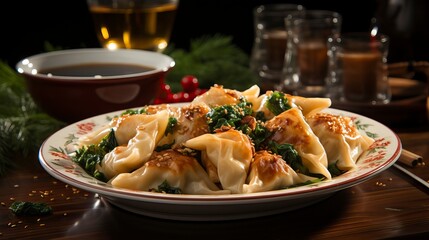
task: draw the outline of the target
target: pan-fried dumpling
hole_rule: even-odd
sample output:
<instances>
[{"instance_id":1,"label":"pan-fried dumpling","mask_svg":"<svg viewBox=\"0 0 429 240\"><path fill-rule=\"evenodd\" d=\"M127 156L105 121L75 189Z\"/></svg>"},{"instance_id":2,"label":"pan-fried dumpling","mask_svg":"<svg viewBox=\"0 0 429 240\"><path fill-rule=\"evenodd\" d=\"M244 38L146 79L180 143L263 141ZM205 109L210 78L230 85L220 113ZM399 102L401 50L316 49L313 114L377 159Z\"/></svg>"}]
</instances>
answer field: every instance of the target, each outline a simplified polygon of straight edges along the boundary
<instances>
[{"instance_id":1,"label":"pan-fried dumpling","mask_svg":"<svg viewBox=\"0 0 429 240\"><path fill-rule=\"evenodd\" d=\"M346 171L355 167L357 159L361 156L361 154L369 148L374 141L375 140L359 132L354 123L350 117L343 116L326 113L317 113L306 119L313 131L318 137L324 147L328 157L329 164L336 164L339 169Z\"/></svg>"},{"instance_id":2,"label":"pan-fried dumpling","mask_svg":"<svg viewBox=\"0 0 429 240\"><path fill-rule=\"evenodd\" d=\"M96 144L100 143L103 138L108 135L111 130L114 130L116 140L118 145L122 145L126 144L130 139L136 135L137 127L139 125L143 122L147 121L147 114L152 115L162 111L171 111L169 105L164 104L164 105L152 105L147 107L147 113L141 114L127 114L113 118L108 124L104 125L98 129L85 135L80 137L78 141L78 146L86 146L92 144Z\"/></svg>"},{"instance_id":3,"label":"pan-fried dumpling","mask_svg":"<svg viewBox=\"0 0 429 240\"><path fill-rule=\"evenodd\" d=\"M287 95L287 98L294 104L298 106L301 110L304 116L307 117L313 114L321 111L331 106L331 102L330 98L314 97L305 97L299 96Z\"/></svg>"},{"instance_id":4,"label":"pan-fried dumpling","mask_svg":"<svg viewBox=\"0 0 429 240\"><path fill-rule=\"evenodd\" d=\"M247 180L248 183L244 185L243 192L247 193L256 192L261 192L282 189L296 184L303 183L314 178L297 173L284 161L280 155L274 154L264 150L257 151L252 162L250 166L249 174Z\"/></svg>"},{"instance_id":5,"label":"pan-fried dumpling","mask_svg":"<svg viewBox=\"0 0 429 240\"><path fill-rule=\"evenodd\" d=\"M241 193L246 179L248 170L253 157L254 149L251 141L248 136L239 131L230 128L228 131L211 134L205 134L189 140L184 143L186 147L197 150L202 151L202 158L211 162L217 170L219 181L223 189L229 190L233 193Z\"/></svg>"},{"instance_id":6,"label":"pan-fried dumpling","mask_svg":"<svg viewBox=\"0 0 429 240\"><path fill-rule=\"evenodd\" d=\"M229 105L238 103L241 95L238 91L230 89L225 88L224 89L222 85L215 85L211 87L210 88L210 89L204 93L200 95L195 97L192 101L192 103L202 103L206 104L210 107L213 107L223 105Z\"/></svg>"},{"instance_id":7,"label":"pan-fried dumpling","mask_svg":"<svg viewBox=\"0 0 429 240\"><path fill-rule=\"evenodd\" d=\"M199 103L193 103L177 109L172 115L177 119L177 125L174 127L173 132L168 134L162 138L158 145L161 146L166 145L170 145L172 149L179 147L184 142L189 139L199 136L203 134L208 133L209 129L205 116L211 109L205 104Z\"/></svg>"},{"instance_id":8,"label":"pan-fried dumpling","mask_svg":"<svg viewBox=\"0 0 429 240\"><path fill-rule=\"evenodd\" d=\"M161 192L166 191L165 188L159 186L163 186L163 184L167 184L167 188L171 190L178 190L178 193L187 194L228 194L231 192L227 190L222 190L209 180L207 174L202 167L194 157L184 155L174 150L170 149L159 152L155 152L147 162L140 168L130 173L122 173L113 178L110 182L113 187L144 191L154 191Z\"/></svg>"},{"instance_id":9,"label":"pan-fried dumpling","mask_svg":"<svg viewBox=\"0 0 429 240\"><path fill-rule=\"evenodd\" d=\"M135 125L135 130L131 128L127 128L128 132L124 131L124 135L128 134L131 132L135 132L135 136L130 139L126 145L119 145L110 152L106 154L100 164L97 165L97 170L104 174L107 180L120 173L129 172L140 167L149 159L157 144L165 132L168 122L169 113L165 110L163 110L151 115L141 114L139 116L139 124L133 122L129 125Z\"/></svg>"},{"instance_id":10,"label":"pan-fried dumpling","mask_svg":"<svg viewBox=\"0 0 429 240\"><path fill-rule=\"evenodd\" d=\"M210 107L214 107L222 105L233 105L239 103L241 98L243 98L249 102L253 101L260 95L260 90L258 86L254 85L244 91L240 91L232 89L225 88L220 85L213 85L209 90L193 99L192 103L202 103L206 104Z\"/></svg>"},{"instance_id":11,"label":"pan-fried dumpling","mask_svg":"<svg viewBox=\"0 0 429 240\"><path fill-rule=\"evenodd\" d=\"M287 102L291 108L299 108L302 112L305 117L310 116L310 115L321 111L331 106L331 100L328 98L306 97L296 96L288 94L284 94L284 98L287 99ZM266 119L271 119L276 115L268 109L266 105L268 101L271 97L274 92L272 91L267 91L266 93L261 95L257 98L251 98L252 107L254 112L263 112Z\"/></svg>"},{"instance_id":12,"label":"pan-fried dumpling","mask_svg":"<svg viewBox=\"0 0 429 240\"><path fill-rule=\"evenodd\" d=\"M308 168L309 172L315 174L320 174L329 179L333 178L327 168L328 164L327 156L323 146L306 121L301 111L296 108L292 108L276 116L265 123L265 126L272 134L269 139L279 144L283 144L285 143L292 144L297 151L302 160L303 165Z\"/></svg>"}]
</instances>

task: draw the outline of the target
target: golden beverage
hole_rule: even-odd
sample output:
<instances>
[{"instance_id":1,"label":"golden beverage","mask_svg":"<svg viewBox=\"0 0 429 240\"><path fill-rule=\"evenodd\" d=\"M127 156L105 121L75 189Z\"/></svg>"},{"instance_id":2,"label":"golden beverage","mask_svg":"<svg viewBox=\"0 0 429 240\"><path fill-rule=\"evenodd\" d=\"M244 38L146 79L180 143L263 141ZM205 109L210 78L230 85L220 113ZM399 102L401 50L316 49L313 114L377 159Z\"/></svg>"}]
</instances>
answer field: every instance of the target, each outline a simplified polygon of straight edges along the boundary
<instances>
[{"instance_id":1,"label":"golden beverage","mask_svg":"<svg viewBox=\"0 0 429 240\"><path fill-rule=\"evenodd\" d=\"M122 48L147 50L160 52L164 50L168 45L174 22L177 9L177 4L173 3L166 3L157 5L143 6L128 8L116 8L101 6L90 6L90 11L92 15L95 26L98 39L102 47L112 49Z\"/></svg>"},{"instance_id":2,"label":"golden beverage","mask_svg":"<svg viewBox=\"0 0 429 240\"><path fill-rule=\"evenodd\" d=\"M350 101L365 101L369 102L377 100L378 84L383 83L383 77L387 74L382 58L382 53L375 51L374 52L348 53L339 53L338 55L340 67L342 66L342 78L344 90L344 97Z\"/></svg>"},{"instance_id":3,"label":"golden beverage","mask_svg":"<svg viewBox=\"0 0 429 240\"><path fill-rule=\"evenodd\" d=\"M285 56L287 40L287 32L284 30L279 30L273 29L275 30L270 30L263 34L262 38L265 44L266 48L266 53L267 55L266 62L268 69L277 71L281 71L283 67L283 64Z\"/></svg>"},{"instance_id":4,"label":"golden beverage","mask_svg":"<svg viewBox=\"0 0 429 240\"><path fill-rule=\"evenodd\" d=\"M299 68L300 76L300 80L304 85L309 86L325 86L325 78L327 77L328 65L327 44L321 41L309 41L307 42L303 42L298 44L297 53L297 60Z\"/></svg>"}]
</instances>

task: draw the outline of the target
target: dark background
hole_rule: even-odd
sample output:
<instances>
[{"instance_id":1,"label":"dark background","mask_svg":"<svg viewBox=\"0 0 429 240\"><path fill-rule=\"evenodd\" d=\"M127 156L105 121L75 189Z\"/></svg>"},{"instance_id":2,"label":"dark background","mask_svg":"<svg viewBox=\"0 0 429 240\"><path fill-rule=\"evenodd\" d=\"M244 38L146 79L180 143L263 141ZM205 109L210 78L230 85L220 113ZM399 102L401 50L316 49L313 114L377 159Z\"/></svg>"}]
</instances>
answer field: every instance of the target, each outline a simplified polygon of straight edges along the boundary
<instances>
[{"instance_id":1,"label":"dark background","mask_svg":"<svg viewBox=\"0 0 429 240\"><path fill-rule=\"evenodd\" d=\"M391 44L388 62L419 60L429 60L429 51L426 46L429 41L429 1L423 0L397 0L398 6L386 5L390 1L386 0L302 0L288 1L238 0L180 0L178 12L170 43L177 48L187 48L191 39L218 33L232 36L235 44L249 54L253 43L253 20L252 9L260 4L277 3L298 3L309 9L318 9L333 10L339 12L343 16L342 32L370 30L371 25L371 19L376 16L380 24L380 31L392 35ZM48 0L44 1L12 1L2 2L0 18L1 37L0 60L4 61L13 67L18 61L27 56L43 52L46 50L44 43L48 42L54 46L64 48L99 47L85 0Z\"/></svg>"}]
</instances>

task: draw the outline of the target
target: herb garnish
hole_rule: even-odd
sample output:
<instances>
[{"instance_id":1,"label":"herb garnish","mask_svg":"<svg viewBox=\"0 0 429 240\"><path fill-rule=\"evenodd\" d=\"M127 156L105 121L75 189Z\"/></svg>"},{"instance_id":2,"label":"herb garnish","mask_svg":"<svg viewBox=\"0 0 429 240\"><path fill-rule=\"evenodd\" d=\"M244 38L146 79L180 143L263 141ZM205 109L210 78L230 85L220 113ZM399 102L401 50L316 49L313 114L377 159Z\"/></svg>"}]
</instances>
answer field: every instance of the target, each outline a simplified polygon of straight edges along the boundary
<instances>
[{"instance_id":1,"label":"herb garnish","mask_svg":"<svg viewBox=\"0 0 429 240\"><path fill-rule=\"evenodd\" d=\"M109 134L105 136L99 144L93 144L86 146L84 146L76 151L76 155L72 159L79 164L86 172L97 179L101 181L106 182L107 180L103 173L99 172L96 168L97 163L98 164L102 165L102 161L105 155L119 145L114 134L113 128L109 133Z\"/></svg>"},{"instance_id":2,"label":"herb garnish","mask_svg":"<svg viewBox=\"0 0 429 240\"><path fill-rule=\"evenodd\" d=\"M51 214L53 210L52 209L48 204L41 202L34 202L18 201L14 201L9 208L15 215L20 216L29 216L42 215L46 215Z\"/></svg>"}]
</instances>

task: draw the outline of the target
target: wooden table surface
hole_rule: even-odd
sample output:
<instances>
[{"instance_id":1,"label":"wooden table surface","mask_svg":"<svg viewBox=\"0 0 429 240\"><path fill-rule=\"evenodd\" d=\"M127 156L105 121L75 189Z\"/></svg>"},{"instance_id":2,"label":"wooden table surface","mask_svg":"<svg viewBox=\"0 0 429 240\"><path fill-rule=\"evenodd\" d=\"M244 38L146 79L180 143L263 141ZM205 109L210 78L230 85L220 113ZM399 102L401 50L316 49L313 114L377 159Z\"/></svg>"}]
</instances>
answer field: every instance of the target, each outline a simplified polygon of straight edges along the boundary
<instances>
[{"instance_id":1,"label":"wooden table surface","mask_svg":"<svg viewBox=\"0 0 429 240\"><path fill-rule=\"evenodd\" d=\"M380 239L384 238L407 239L429 239L429 189L392 166L376 176L362 183L341 191L320 202L294 211L263 217L241 220L206 222L191 222L156 219L131 213L111 205L96 195L67 185L50 176L40 165L37 156L24 159L17 159L17 168L0 178L0 239L77 239L81 238L96 239L115 239L123 237L133 236L143 239L226 239L338 239ZM422 156L425 163L414 167L405 167L426 181L429 181L429 131L427 126L420 131L398 132L404 148ZM8 208L13 201L46 201L54 210L52 215L35 217L17 217Z\"/></svg>"}]
</instances>

